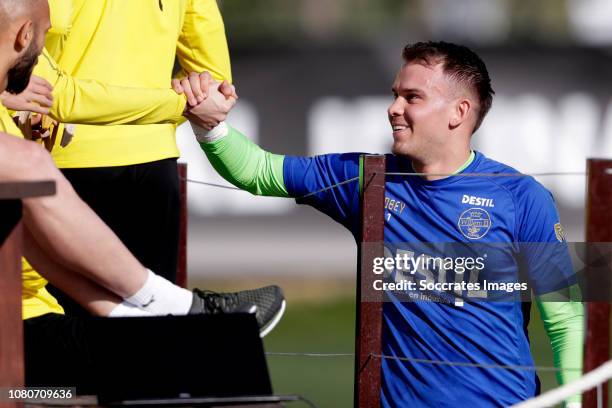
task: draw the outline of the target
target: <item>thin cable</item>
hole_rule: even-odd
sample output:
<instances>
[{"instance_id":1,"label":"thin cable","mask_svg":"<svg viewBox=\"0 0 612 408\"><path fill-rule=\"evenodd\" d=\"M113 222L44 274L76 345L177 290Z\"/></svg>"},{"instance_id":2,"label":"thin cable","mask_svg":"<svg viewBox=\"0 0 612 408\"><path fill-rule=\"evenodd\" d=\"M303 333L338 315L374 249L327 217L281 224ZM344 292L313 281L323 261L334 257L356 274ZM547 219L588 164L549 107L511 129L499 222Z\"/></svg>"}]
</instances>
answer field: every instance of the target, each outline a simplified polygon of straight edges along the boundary
<instances>
[{"instance_id":1,"label":"thin cable","mask_svg":"<svg viewBox=\"0 0 612 408\"><path fill-rule=\"evenodd\" d=\"M506 365L478 363L457 362L437 360L420 359L416 358L381 355L382 354L369 354L375 358L379 358L389 360L405 361L414 363L438 365L468 367L492 369L522 370L527 371L555 372L562 371L583 371L579 368L561 368L545 366ZM310 353L288 352L266 352L266 356L279 356L302 357L319 357L323 358L332 357L354 357L355 353Z\"/></svg>"},{"instance_id":2,"label":"thin cable","mask_svg":"<svg viewBox=\"0 0 612 408\"><path fill-rule=\"evenodd\" d=\"M189 179L183 179L190 183L209 186L214 187L226 189L242 191L246 192L246 191L233 186L225 185L195 180Z\"/></svg>"},{"instance_id":3,"label":"thin cable","mask_svg":"<svg viewBox=\"0 0 612 408\"><path fill-rule=\"evenodd\" d=\"M443 173L437 173L395 172L385 172L385 175L390 176L418 176L423 177L427 176L442 177L526 177L533 176L531 177L552 176L586 176L589 174L585 172L554 172L532 173L459 173L455 174Z\"/></svg>"},{"instance_id":4,"label":"thin cable","mask_svg":"<svg viewBox=\"0 0 612 408\"><path fill-rule=\"evenodd\" d=\"M319 190L312 192L300 197L296 197L296 199L303 199L316 194L353 182L359 180L359 177L356 177L349 179L327 187L325 187ZM202 181L190 179L180 179L185 180L190 183L220 188L234 190L242 191L246 191L236 187L232 186Z\"/></svg>"},{"instance_id":5,"label":"thin cable","mask_svg":"<svg viewBox=\"0 0 612 408\"><path fill-rule=\"evenodd\" d=\"M376 354L370 354L372 357L393 360L406 361L416 363L421 363L437 365L469 367L477 368L496 369L519 370L532 371L552 372L563 371L577 371L581 372L582 370L578 368L563 368L563 369L555 367L539 366L511 365L502 365L494 364L476 363L458 362L435 360L419 359L406 357L388 356Z\"/></svg>"},{"instance_id":6,"label":"thin cable","mask_svg":"<svg viewBox=\"0 0 612 408\"><path fill-rule=\"evenodd\" d=\"M297 198L299 199L303 199L308 197L337 187L359 180L359 176L352 178L338 183L331 186L326 187L316 191L312 192L300 197Z\"/></svg>"},{"instance_id":7,"label":"thin cable","mask_svg":"<svg viewBox=\"0 0 612 408\"><path fill-rule=\"evenodd\" d=\"M313 402L306 398L300 395L298 396L300 401L305 403L307 405L312 408L318 408L318 406L313 403Z\"/></svg>"},{"instance_id":8,"label":"thin cable","mask_svg":"<svg viewBox=\"0 0 612 408\"><path fill-rule=\"evenodd\" d=\"M585 172L554 172L532 173L461 173L457 174L439 173L418 173L414 172L410 173L406 172L385 172L385 176L413 176L424 177L428 176L432 177L489 177L493 178L502 177L522 177L567 176L586 176L589 174ZM355 181L359 180L358 176L323 188L296 198L299 199L304 199L322 192L330 190ZM239 188L232 186L191 179L186 179L186 181L190 183L225 189L241 191L246 191Z\"/></svg>"},{"instance_id":9,"label":"thin cable","mask_svg":"<svg viewBox=\"0 0 612 408\"><path fill-rule=\"evenodd\" d=\"M269 356L283 356L306 357L353 357L356 355L353 353L308 353L286 352L266 352L265 354Z\"/></svg>"}]
</instances>

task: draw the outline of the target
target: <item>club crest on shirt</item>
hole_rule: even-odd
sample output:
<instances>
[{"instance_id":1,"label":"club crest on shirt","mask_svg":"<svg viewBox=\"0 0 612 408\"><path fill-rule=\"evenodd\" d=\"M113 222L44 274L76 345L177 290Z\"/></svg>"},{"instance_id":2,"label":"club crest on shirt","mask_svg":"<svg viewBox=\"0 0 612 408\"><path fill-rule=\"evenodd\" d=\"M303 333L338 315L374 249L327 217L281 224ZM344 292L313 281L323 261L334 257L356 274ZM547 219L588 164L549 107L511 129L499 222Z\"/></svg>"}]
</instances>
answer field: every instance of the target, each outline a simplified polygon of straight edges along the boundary
<instances>
[{"instance_id":1,"label":"club crest on shirt","mask_svg":"<svg viewBox=\"0 0 612 408\"><path fill-rule=\"evenodd\" d=\"M491 220L490 216L486 210L478 208L470 208L461 214L458 221L458 227L461 232L466 238L474 240L483 238L487 233L491 226Z\"/></svg>"},{"instance_id":2,"label":"club crest on shirt","mask_svg":"<svg viewBox=\"0 0 612 408\"><path fill-rule=\"evenodd\" d=\"M554 225L554 229L555 235L556 237L559 242L565 242L566 240L566 234L564 228L561 223L557 223Z\"/></svg>"}]
</instances>

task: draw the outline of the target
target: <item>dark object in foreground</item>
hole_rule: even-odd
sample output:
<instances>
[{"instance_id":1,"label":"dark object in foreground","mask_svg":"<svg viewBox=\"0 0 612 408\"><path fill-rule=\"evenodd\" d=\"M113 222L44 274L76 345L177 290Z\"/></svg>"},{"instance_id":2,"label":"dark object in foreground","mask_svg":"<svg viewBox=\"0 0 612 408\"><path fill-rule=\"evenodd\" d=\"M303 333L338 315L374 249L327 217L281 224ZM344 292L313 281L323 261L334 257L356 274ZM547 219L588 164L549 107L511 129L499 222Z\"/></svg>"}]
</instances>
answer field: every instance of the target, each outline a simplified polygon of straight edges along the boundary
<instances>
[{"instance_id":1,"label":"dark object in foreground","mask_svg":"<svg viewBox=\"0 0 612 408\"><path fill-rule=\"evenodd\" d=\"M193 397L230 397L255 395L268 396L273 394L258 327L253 315L245 314L201 315L175 317L100 319L91 326L90 338L104 341L94 355L98 399L101 404L127 400ZM110 332L123 334L108 339Z\"/></svg>"},{"instance_id":2,"label":"dark object in foreground","mask_svg":"<svg viewBox=\"0 0 612 408\"><path fill-rule=\"evenodd\" d=\"M271 396L272 390L258 326L254 314L230 314L115 318L103 318L97 317L81 318L49 314L26 321L26 384L31 387L76 387L77 395L96 395L101 405L140 400L170 400L183 401L189 398L196 399L218 397ZM44 339L42 346L36 339ZM56 335L60 328L63 336ZM37 324L29 324L38 318Z\"/></svg>"}]
</instances>

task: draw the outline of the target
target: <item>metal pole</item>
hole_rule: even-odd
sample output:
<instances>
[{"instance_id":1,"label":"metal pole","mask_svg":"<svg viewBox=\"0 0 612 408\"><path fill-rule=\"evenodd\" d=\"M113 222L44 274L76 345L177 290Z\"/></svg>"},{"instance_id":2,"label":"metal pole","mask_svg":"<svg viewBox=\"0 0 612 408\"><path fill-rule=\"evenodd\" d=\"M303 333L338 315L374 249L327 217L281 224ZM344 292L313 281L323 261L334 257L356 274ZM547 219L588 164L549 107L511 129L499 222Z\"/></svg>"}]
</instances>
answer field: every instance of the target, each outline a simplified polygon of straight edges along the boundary
<instances>
[{"instance_id":1,"label":"metal pole","mask_svg":"<svg viewBox=\"0 0 612 408\"><path fill-rule=\"evenodd\" d=\"M589 372L609 360L610 352L609 348L610 336L610 291L611 277L606 274L596 273L595 269L587 269L586 282L587 293L593 293L597 290L597 297L595 301L585 303L587 316L584 350L584 361L583 372ZM612 242L612 176L609 171L612 167L612 160L590 159L587 162L587 170L588 176L586 202L586 228L587 246L593 243ZM583 408L592 408L608 405L608 398L607 381L595 390L591 390L584 393Z\"/></svg>"}]
</instances>

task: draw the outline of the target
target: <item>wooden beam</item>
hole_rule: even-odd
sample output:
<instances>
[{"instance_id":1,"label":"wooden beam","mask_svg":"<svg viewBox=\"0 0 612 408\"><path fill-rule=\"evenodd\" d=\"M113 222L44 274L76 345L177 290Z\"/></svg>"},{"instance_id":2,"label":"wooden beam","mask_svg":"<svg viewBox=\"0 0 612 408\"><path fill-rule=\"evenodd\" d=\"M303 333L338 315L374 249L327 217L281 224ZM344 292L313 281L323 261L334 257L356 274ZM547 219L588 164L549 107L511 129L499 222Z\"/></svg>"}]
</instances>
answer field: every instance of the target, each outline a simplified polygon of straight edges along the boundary
<instances>
[{"instance_id":1,"label":"wooden beam","mask_svg":"<svg viewBox=\"0 0 612 408\"><path fill-rule=\"evenodd\" d=\"M179 238L179 247L177 271L176 280L176 284L186 289L188 283L187 272L187 243L188 221L187 190L187 163L179 163L178 165L180 204L180 215Z\"/></svg>"},{"instance_id":2,"label":"wooden beam","mask_svg":"<svg viewBox=\"0 0 612 408\"><path fill-rule=\"evenodd\" d=\"M359 407L369 407L374 408L380 406L381 372L381 360L372 356L381 354L382 312L382 299L373 299L371 295L374 276L372 272L373 258L384 256L384 205L385 183L385 156L365 155L364 160L361 201L361 215L362 221L360 246L358 250L357 298L356 334L355 379L354 406Z\"/></svg>"},{"instance_id":3,"label":"wooden beam","mask_svg":"<svg viewBox=\"0 0 612 408\"><path fill-rule=\"evenodd\" d=\"M29 198L34 197L55 195L56 191L56 186L54 181L39 181L35 182L15 182L1 183L0 194L0 200L20 198Z\"/></svg>"},{"instance_id":4,"label":"wooden beam","mask_svg":"<svg viewBox=\"0 0 612 408\"><path fill-rule=\"evenodd\" d=\"M587 243L612 242L612 160L594 159L588 159L587 167L586 228ZM610 359L609 345L610 341L610 276L593 276L587 269L587 286L594 284L599 287L598 292L598 301L602 295L602 289L608 292L608 296L602 301L585 303L587 318L584 351L584 362L583 369L585 373L592 370ZM586 392L583 397L583 408L595 408L599 406L608 407L608 391L607 382L603 386L603 401L600 401L601 405L597 405L597 391L593 390Z\"/></svg>"}]
</instances>

